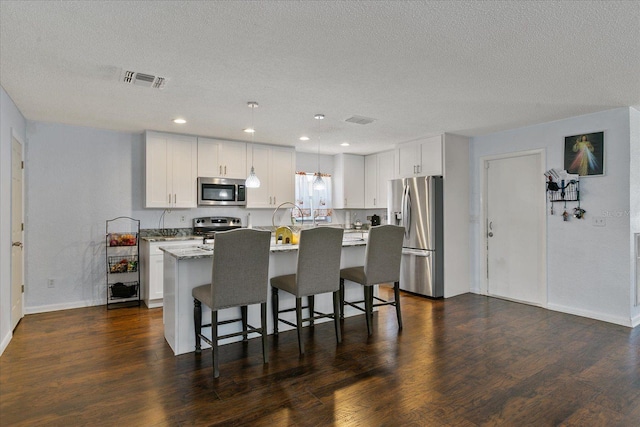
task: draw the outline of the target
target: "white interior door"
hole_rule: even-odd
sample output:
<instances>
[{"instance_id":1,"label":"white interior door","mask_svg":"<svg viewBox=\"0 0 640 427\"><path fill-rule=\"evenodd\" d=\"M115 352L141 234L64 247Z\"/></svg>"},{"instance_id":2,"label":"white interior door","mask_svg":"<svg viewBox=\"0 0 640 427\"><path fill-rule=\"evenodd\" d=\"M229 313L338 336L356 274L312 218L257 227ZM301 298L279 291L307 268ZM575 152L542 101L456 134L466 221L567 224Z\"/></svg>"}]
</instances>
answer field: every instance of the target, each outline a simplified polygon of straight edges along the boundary
<instances>
[{"instance_id":1,"label":"white interior door","mask_svg":"<svg viewBox=\"0 0 640 427\"><path fill-rule=\"evenodd\" d=\"M486 181L485 194L487 202L486 209L487 295L494 296L543 306L546 301L545 226L545 192L542 171L542 155L538 152L485 161Z\"/></svg>"},{"instance_id":2,"label":"white interior door","mask_svg":"<svg viewBox=\"0 0 640 427\"><path fill-rule=\"evenodd\" d=\"M13 330L23 316L23 225L23 189L22 148L22 144L14 138L12 138L12 196L11 229L12 239L11 262L11 326Z\"/></svg>"}]
</instances>

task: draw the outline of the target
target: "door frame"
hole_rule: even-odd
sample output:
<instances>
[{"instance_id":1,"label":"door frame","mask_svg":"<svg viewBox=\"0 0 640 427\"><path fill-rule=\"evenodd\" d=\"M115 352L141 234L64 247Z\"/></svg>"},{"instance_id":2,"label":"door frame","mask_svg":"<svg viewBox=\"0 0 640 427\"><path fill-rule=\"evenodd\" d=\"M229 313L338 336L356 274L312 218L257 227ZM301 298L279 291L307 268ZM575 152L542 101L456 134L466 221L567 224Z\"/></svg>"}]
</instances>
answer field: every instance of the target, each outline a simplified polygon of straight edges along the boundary
<instances>
[{"instance_id":1,"label":"door frame","mask_svg":"<svg viewBox=\"0 0 640 427\"><path fill-rule=\"evenodd\" d=\"M540 179L543 180L546 169L546 149L534 149L529 150L484 156L479 158L481 175L481 198L480 202L481 206L481 233L479 242L481 246L481 274L480 291L482 295L489 295L488 288L488 271L487 267L488 259L487 243L488 227L487 223L488 211L488 206L487 202L488 194L488 181L487 166L489 161L533 155L540 155ZM548 302L547 254L547 241L546 194L540 194L541 199L539 215L539 224L542 235L539 255L541 260L540 288L542 297L542 304L530 304L547 308Z\"/></svg>"},{"instance_id":2,"label":"door frame","mask_svg":"<svg viewBox=\"0 0 640 427\"><path fill-rule=\"evenodd\" d=\"M21 298L20 318L14 326L13 322L11 306L9 306L10 312L10 321L12 332L24 316L24 296L25 294L23 289L25 282L25 248L24 241L25 231L23 228L21 240L23 244L21 252L21 265L22 269L21 274L22 280L20 300ZM22 217L19 221L24 225L25 213L25 188L24 163L23 163L22 170L21 189L22 195L21 199L22 203L21 209ZM11 155L13 156L13 141L15 140L22 147L21 151L22 155L20 161L24 162L25 152L25 144L12 128L11 131ZM14 278L13 263L11 260L10 265L10 304L13 304L13 280ZM10 239L13 243L13 217L10 221L11 223ZM13 158L11 160L11 172L13 175ZM13 193L10 194L12 205L13 203ZM13 207L11 207L11 215L13 215ZM11 253L9 257L14 257Z\"/></svg>"}]
</instances>

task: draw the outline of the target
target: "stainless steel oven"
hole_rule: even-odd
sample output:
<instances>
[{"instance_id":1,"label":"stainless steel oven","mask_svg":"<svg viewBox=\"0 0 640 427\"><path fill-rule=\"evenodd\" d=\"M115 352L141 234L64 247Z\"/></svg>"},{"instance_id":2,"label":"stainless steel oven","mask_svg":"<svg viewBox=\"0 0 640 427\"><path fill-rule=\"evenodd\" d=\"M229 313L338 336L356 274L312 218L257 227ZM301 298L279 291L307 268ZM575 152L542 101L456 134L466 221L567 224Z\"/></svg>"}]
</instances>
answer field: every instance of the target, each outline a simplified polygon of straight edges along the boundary
<instances>
[{"instance_id":1,"label":"stainless steel oven","mask_svg":"<svg viewBox=\"0 0 640 427\"><path fill-rule=\"evenodd\" d=\"M198 189L198 206L246 206L246 194L245 181L241 179L231 179L219 178L199 177L197 181Z\"/></svg>"}]
</instances>

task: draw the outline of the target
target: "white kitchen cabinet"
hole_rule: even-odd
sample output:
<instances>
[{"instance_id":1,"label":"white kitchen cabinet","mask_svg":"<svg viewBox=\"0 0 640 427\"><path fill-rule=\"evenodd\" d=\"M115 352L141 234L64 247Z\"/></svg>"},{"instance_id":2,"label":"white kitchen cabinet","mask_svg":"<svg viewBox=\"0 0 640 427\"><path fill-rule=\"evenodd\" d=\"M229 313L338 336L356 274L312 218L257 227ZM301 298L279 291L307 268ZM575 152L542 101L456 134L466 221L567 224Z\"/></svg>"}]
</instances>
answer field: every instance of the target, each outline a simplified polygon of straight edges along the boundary
<instances>
[{"instance_id":1,"label":"white kitchen cabinet","mask_svg":"<svg viewBox=\"0 0 640 427\"><path fill-rule=\"evenodd\" d=\"M294 202L295 192L295 152L293 147L285 147L254 144L248 148L247 163L249 168L253 165L255 172L261 183L260 188L247 188L247 208L274 208L285 201Z\"/></svg>"},{"instance_id":2,"label":"white kitchen cabinet","mask_svg":"<svg viewBox=\"0 0 640 427\"><path fill-rule=\"evenodd\" d=\"M195 208L197 204L196 191L197 169L197 137L147 131L146 135L145 192L145 208Z\"/></svg>"},{"instance_id":3,"label":"white kitchen cabinet","mask_svg":"<svg viewBox=\"0 0 640 427\"><path fill-rule=\"evenodd\" d=\"M364 183L365 177L365 161L364 156L349 154L339 154L334 156L333 199L333 207L337 209L352 209L365 207L365 196L364 198L365 187Z\"/></svg>"},{"instance_id":4,"label":"white kitchen cabinet","mask_svg":"<svg viewBox=\"0 0 640 427\"><path fill-rule=\"evenodd\" d=\"M200 177L218 177L240 179L246 178L247 174L247 166L246 162L247 154L247 143L227 141L198 137L197 175Z\"/></svg>"},{"instance_id":5,"label":"white kitchen cabinet","mask_svg":"<svg viewBox=\"0 0 640 427\"><path fill-rule=\"evenodd\" d=\"M395 151L389 151L365 156L365 208L372 209L386 209L387 203L388 181L395 178Z\"/></svg>"},{"instance_id":6,"label":"white kitchen cabinet","mask_svg":"<svg viewBox=\"0 0 640 427\"><path fill-rule=\"evenodd\" d=\"M164 252L160 251L160 247L190 246L197 242L193 240L175 241L166 241L150 242L143 239L140 246L140 267L142 279L142 297L146 306L149 308L163 307L163 256Z\"/></svg>"},{"instance_id":7,"label":"white kitchen cabinet","mask_svg":"<svg viewBox=\"0 0 640 427\"><path fill-rule=\"evenodd\" d=\"M442 136L438 136L427 138L423 140L400 145L397 150L398 158L398 171L397 176L400 178L416 176L443 175L442 160Z\"/></svg>"}]
</instances>

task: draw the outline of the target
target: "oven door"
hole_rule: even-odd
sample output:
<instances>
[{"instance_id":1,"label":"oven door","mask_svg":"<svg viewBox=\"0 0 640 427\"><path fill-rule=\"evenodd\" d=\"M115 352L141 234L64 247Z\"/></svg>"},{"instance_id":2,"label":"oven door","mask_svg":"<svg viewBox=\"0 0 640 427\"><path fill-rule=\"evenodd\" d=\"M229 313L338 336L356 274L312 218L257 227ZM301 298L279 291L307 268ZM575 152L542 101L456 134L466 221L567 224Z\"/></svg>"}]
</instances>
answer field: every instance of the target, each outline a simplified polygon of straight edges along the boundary
<instances>
[{"instance_id":1,"label":"oven door","mask_svg":"<svg viewBox=\"0 0 640 427\"><path fill-rule=\"evenodd\" d=\"M198 178L198 206L245 206L246 202L244 180L234 180L218 178Z\"/></svg>"}]
</instances>

